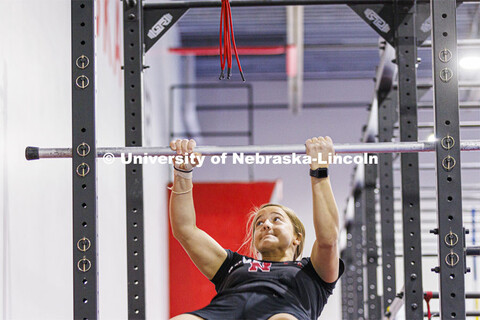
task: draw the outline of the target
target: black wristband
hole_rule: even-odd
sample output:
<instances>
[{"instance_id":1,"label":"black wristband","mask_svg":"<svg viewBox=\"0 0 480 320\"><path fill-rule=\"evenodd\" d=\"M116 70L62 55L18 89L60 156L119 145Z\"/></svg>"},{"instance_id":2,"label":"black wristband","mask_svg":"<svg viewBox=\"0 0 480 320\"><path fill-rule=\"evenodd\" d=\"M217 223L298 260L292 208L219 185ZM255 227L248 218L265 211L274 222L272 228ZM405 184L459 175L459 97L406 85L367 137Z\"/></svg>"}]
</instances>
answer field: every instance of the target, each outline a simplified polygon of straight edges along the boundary
<instances>
[{"instance_id":1,"label":"black wristband","mask_svg":"<svg viewBox=\"0 0 480 320\"><path fill-rule=\"evenodd\" d=\"M187 171L188 170L184 170L177 168L174 166L174 169L180 172L187 173L193 172L193 167L192 169Z\"/></svg>"},{"instance_id":2,"label":"black wristband","mask_svg":"<svg viewBox=\"0 0 480 320\"><path fill-rule=\"evenodd\" d=\"M328 177L328 168L318 168L315 170L310 169L310 176L317 178L324 178Z\"/></svg>"}]
</instances>

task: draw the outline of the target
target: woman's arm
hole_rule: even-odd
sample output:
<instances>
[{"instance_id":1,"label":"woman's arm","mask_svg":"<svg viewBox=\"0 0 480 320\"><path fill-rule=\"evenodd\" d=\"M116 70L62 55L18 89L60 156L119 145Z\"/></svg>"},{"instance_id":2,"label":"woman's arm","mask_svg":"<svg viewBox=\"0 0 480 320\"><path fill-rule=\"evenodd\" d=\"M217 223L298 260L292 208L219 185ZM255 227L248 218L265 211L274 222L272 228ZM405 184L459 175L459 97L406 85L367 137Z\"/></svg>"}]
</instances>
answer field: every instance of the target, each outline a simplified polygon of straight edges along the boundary
<instances>
[{"instance_id":1,"label":"woman's arm","mask_svg":"<svg viewBox=\"0 0 480 320\"><path fill-rule=\"evenodd\" d=\"M339 264L338 243L339 225L338 210L331 186L329 177L323 178L319 178L311 177L312 192L313 200L313 218L316 237L312 250L311 259L313 266L317 273L325 282L330 283L336 281L338 277ZM306 140L307 154L318 161L312 161L311 168L313 170L320 168L328 168L328 163L324 164L319 161L328 159L328 155L334 156L333 144L330 137L319 137ZM320 159L319 154L323 157Z\"/></svg>"},{"instance_id":2,"label":"woman's arm","mask_svg":"<svg viewBox=\"0 0 480 320\"><path fill-rule=\"evenodd\" d=\"M202 230L197 228L193 198L193 187L192 180L175 174L170 200L169 211L170 219L173 236L178 240L196 266L208 279L212 279L226 258L228 253L210 236ZM182 155L193 152L195 145L195 140L177 140L171 142L170 147ZM183 163L179 169L185 169Z\"/></svg>"}]
</instances>

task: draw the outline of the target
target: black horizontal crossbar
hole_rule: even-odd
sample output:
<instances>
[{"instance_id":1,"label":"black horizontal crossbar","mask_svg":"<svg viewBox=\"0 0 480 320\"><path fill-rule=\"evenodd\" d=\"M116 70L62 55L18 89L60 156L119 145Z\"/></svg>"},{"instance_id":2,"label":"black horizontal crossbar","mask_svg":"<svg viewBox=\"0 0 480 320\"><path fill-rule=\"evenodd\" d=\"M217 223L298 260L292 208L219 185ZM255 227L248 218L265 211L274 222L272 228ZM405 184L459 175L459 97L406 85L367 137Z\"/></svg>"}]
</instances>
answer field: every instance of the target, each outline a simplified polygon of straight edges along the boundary
<instances>
[{"instance_id":1,"label":"black horizontal crossbar","mask_svg":"<svg viewBox=\"0 0 480 320\"><path fill-rule=\"evenodd\" d=\"M171 133L171 137L185 136L200 137L231 137L246 136L250 136L252 132L244 131L215 131L213 132L177 132Z\"/></svg>"},{"instance_id":2,"label":"black horizontal crossbar","mask_svg":"<svg viewBox=\"0 0 480 320\"><path fill-rule=\"evenodd\" d=\"M465 296L466 299L479 299L480 297L480 292L473 292L469 293L467 292ZM438 299L439 297L439 293L437 292L432 292L432 298L434 299ZM426 294L427 293L423 294L426 295Z\"/></svg>"},{"instance_id":3,"label":"black horizontal crossbar","mask_svg":"<svg viewBox=\"0 0 480 320\"><path fill-rule=\"evenodd\" d=\"M273 0L269 1L261 0L230 0L230 5L233 7L243 7L266 6L281 6L304 5L345 5L380 4L393 4L393 1L385 0L295 0ZM192 0L190 1L173 1L169 2L145 4L143 9L174 9L181 8L185 9L194 8L219 7L221 6L221 0ZM397 3L411 4L412 0L399 0ZM467 2L478 2L478 0L467 0L463 1L457 1L458 3ZM417 2L431 2L428 0L417 0Z\"/></svg>"}]
</instances>

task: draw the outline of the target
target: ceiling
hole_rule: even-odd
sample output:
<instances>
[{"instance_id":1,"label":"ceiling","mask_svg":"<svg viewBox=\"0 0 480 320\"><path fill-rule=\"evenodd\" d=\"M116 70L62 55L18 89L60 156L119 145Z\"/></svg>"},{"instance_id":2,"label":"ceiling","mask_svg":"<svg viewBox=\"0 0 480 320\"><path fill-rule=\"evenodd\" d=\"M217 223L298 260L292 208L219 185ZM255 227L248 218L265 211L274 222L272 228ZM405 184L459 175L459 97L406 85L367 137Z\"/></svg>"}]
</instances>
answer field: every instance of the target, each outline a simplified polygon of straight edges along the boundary
<instances>
[{"instance_id":1,"label":"ceiling","mask_svg":"<svg viewBox=\"0 0 480 320\"><path fill-rule=\"evenodd\" d=\"M332 79L352 79L373 78L379 58L377 46L380 37L346 5L305 6L304 21L304 40L305 44L304 61L304 80ZM232 13L236 43L238 47L249 46L284 46L286 42L286 7L232 7ZM218 47L220 8L198 8L189 10L177 24L179 28L183 47ZM240 55L240 60L247 80L286 80L285 54L280 55L258 56ZM457 27L458 39L478 38L478 4L466 3L459 6L457 10ZM216 80L220 70L219 56L198 56L196 60L196 72L197 80ZM418 78L431 78L431 53L429 48L419 48L418 55L422 60L418 70ZM238 70L234 61L233 78L239 79Z\"/></svg>"}]
</instances>

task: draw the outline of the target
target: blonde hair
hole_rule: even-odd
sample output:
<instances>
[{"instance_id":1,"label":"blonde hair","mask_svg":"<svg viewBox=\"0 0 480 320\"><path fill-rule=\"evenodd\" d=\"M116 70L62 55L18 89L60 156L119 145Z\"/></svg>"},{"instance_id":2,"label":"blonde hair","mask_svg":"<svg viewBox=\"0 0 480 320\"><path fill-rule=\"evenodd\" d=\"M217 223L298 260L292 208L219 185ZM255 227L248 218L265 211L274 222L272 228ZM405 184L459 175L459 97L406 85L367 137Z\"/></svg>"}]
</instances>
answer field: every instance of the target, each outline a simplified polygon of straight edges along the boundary
<instances>
[{"instance_id":1,"label":"blonde hair","mask_svg":"<svg viewBox=\"0 0 480 320\"><path fill-rule=\"evenodd\" d=\"M297 260L298 257L301 257L303 250L304 246L305 234L305 227L296 214L293 210L285 206L278 204L271 203L267 203L255 208L250 212L246 228L246 235L244 241L239 250L246 247L249 255L255 258L258 258L259 253L256 249L254 243L254 236L255 228L254 223L256 219L258 212L264 208L273 206L281 208L285 212L289 218L294 230L295 235L301 235L300 243L297 247L295 251L293 260Z\"/></svg>"}]
</instances>

